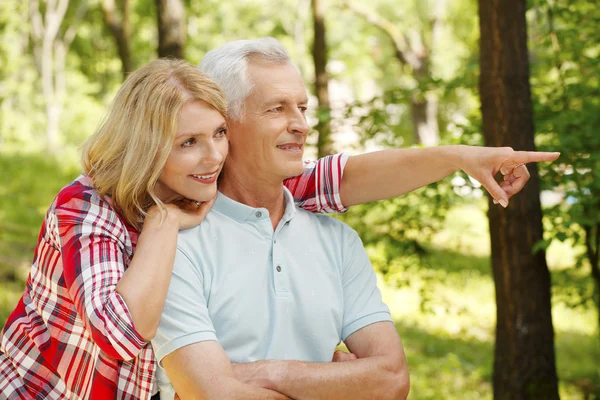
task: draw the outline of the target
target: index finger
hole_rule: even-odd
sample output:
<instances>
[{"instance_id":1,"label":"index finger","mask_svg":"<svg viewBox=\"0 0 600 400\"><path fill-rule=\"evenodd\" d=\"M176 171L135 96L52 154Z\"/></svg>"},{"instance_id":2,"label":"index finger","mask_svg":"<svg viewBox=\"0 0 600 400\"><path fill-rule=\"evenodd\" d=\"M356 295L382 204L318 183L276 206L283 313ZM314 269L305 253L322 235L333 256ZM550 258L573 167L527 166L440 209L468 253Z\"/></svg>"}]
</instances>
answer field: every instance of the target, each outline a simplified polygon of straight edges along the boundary
<instances>
[{"instance_id":1,"label":"index finger","mask_svg":"<svg viewBox=\"0 0 600 400\"><path fill-rule=\"evenodd\" d=\"M560 152L546 152L524 151L517 151L515 155L515 160L519 163L545 162L549 162L554 161L560 156Z\"/></svg>"}]
</instances>

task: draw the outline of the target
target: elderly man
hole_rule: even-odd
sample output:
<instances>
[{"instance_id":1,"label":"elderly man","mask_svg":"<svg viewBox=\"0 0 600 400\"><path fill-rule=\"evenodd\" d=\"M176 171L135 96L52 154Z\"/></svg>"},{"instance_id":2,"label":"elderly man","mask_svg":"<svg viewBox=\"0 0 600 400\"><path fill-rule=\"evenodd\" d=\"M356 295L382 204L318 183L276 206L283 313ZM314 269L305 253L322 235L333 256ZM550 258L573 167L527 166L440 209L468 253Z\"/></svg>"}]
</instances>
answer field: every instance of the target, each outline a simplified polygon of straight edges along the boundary
<instances>
[{"instance_id":1,"label":"elderly man","mask_svg":"<svg viewBox=\"0 0 600 400\"><path fill-rule=\"evenodd\" d=\"M328 216L318 216L296 208L289 192L282 185L283 180L302 172L303 145L309 130L305 115L308 100L305 85L282 45L274 39L232 42L207 54L200 67L223 87L230 106L229 134L230 152L224 168L215 205L201 225L180 234L173 275L161 323L153 343L161 367L159 374L161 399L172 398L175 390L182 399L405 399L409 392L409 377L402 344L377 287L375 275L361 242L354 230ZM340 195L345 206L402 194L443 178L460 168L481 181L503 207L511 196L522 188L529 176L523 163L554 160L558 154L514 152L510 149L443 147L434 149L387 151L350 158L345 168ZM346 344L351 353L333 353L340 340ZM508 177L502 185L496 184L493 177L499 170Z\"/></svg>"}]
</instances>

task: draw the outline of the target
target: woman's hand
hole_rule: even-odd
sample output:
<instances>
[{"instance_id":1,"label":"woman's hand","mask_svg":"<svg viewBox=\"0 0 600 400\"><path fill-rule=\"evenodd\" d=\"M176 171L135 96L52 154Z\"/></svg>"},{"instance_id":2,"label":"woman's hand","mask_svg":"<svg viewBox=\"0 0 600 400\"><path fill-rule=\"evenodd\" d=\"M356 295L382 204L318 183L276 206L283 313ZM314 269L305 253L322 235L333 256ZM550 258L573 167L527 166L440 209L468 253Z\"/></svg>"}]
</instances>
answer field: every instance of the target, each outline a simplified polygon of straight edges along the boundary
<instances>
[{"instance_id":1,"label":"woman's hand","mask_svg":"<svg viewBox=\"0 0 600 400\"><path fill-rule=\"evenodd\" d=\"M200 203L186 199L179 200L172 203L164 204L162 211L158 206L154 205L147 211L146 221L158 222L160 224L166 221L169 221L177 224L179 230L183 230L192 228L198 225L203 221L210 210L216 199L216 197L206 202Z\"/></svg>"}]
</instances>

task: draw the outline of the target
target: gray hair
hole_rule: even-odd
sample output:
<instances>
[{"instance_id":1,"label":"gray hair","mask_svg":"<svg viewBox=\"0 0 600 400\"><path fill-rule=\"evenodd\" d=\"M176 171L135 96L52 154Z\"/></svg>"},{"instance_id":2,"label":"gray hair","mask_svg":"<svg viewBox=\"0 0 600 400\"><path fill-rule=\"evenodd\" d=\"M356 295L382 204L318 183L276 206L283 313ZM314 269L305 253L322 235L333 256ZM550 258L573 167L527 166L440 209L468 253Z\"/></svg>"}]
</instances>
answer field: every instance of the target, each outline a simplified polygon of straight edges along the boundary
<instances>
[{"instance_id":1,"label":"gray hair","mask_svg":"<svg viewBox=\"0 0 600 400\"><path fill-rule=\"evenodd\" d=\"M206 74L220 86L225 94L228 107L228 116L234 120L241 120L244 111L243 107L245 99L250 93L254 86L247 74L248 60L252 57L257 57L265 61L280 65L287 64L293 64L284 46L276 39L268 37L252 40L241 40L230 42L207 53L198 67L200 71Z\"/></svg>"}]
</instances>

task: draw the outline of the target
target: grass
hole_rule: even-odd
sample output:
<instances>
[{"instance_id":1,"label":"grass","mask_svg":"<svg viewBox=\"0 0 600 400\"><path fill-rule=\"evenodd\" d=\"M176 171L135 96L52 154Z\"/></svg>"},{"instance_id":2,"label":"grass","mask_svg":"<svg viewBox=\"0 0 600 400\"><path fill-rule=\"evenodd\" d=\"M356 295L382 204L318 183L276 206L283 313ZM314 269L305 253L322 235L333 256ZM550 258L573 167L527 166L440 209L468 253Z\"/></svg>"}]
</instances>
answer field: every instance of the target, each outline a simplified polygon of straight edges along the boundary
<instances>
[{"instance_id":1,"label":"grass","mask_svg":"<svg viewBox=\"0 0 600 400\"><path fill-rule=\"evenodd\" d=\"M430 253L423 265L408 269L409 278L398 288L381 283L384 299L389 306L403 341L411 371L412 399L492 399L491 383L495 329L495 308L494 289L489 256L489 237L487 233L487 221L481 207L466 206L452 210L449 214L443 231L434 237L429 247ZM568 307L554 303L552 312L556 337L555 344L561 398L569 400L595 398L585 396L593 392L600 397L600 340L597 332L595 310ZM572 259L572 249L561 245L549 248L547 259L552 270L559 270L566 267L561 261ZM424 300L427 307L423 310Z\"/></svg>"},{"instance_id":2,"label":"grass","mask_svg":"<svg viewBox=\"0 0 600 400\"><path fill-rule=\"evenodd\" d=\"M491 382L493 359L495 319L494 286L491 276L489 235L482 203L457 207L450 211L443 230L427 244L428 254L423 260L415 260L412 266L403 268L396 278L386 283L381 278L380 285L385 301L389 305L399 333L403 340L411 372L411 400L437 399L483 400L492 398ZM5 182L0 189L0 326L4 325L5 320L21 295L40 224L46 209L59 189L77 174L77 168L42 157L29 155L13 156L0 155L0 181ZM556 340L555 344L561 396L563 400L593 399L585 393L600 393L600 346L595 319L595 310L568 307L558 303L552 305ZM566 244L554 244L548 250L547 257L550 268L556 274L572 265L574 250ZM376 247L368 250L375 263L378 256ZM561 285L569 284L561 279Z\"/></svg>"}]
</instances>

